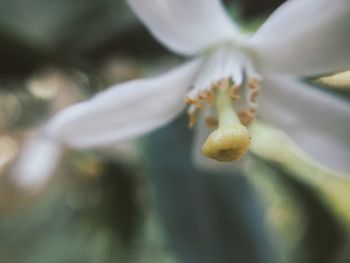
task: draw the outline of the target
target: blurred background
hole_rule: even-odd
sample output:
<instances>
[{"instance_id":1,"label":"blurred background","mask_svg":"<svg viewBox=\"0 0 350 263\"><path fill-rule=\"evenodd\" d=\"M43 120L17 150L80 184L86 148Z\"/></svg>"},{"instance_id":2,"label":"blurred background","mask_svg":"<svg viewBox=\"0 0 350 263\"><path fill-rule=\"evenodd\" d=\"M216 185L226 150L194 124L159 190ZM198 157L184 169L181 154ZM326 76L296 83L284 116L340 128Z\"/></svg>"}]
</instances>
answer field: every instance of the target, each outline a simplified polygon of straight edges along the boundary
<instances>
[{"instance_id":1,"label":"blurred background","mask_svg":"<svg viewBox=\"0 0 350 263\"><path fill-rule=\"evenodd\" d=\"M192 133L187 127L187 116L180 116L176 121L140 140L93 151L65 151L54 172L49 178L13 177L11 168L27 140L36 135L47 119L62 108L87 98L113 84L159 72L183 61L166 50L144 29L123 0L50 0L0 0L0 263L113 263L155 263L224 263L228 262L251 263L314 263L350 262L350 183L348 179L325 173L320 174L298 162L287 165L253 156L248 169L237 174L205 172L196 170L190 158ZM225 2L228 11L248 30L254 30L283 0L233 0ZM349 97L347 91L340 91L340 95Z\"/></svg>"}]
</instances>

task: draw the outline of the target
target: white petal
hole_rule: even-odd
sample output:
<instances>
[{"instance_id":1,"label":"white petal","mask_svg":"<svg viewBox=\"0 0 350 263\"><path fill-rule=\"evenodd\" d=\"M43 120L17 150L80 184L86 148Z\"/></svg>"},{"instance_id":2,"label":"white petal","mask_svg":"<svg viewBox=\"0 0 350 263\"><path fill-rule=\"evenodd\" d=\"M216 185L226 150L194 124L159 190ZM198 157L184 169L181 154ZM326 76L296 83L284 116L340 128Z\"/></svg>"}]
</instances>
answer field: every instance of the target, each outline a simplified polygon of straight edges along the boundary
<instances>
[{"instance_id":1,"label":"white petal","mask_svg":"<svg viewBox=\"0 0 350 263\"><path fill-rule=\"evenodd\" d=\"M350 166L349 158L350 154L350 104L343 100L316 88L291 78L287 77L266 76L262 84L262 90L259 98L259 115L268 123L272 124L281 129L286 133L304 150L311 154L316 160L320 161L334 169L345 172L350 172Z\"/></svg>"},{"instance_id":2,"label":"white petal","mask_svg":"<svg viewBox=\"0 0 350 263\"><path fill-rule=\"evenodd\" d=\"M60 159L62 153L62 149L60 145L54 141L46 138L36 137L29 140L26 144L21 152L19 157L15 163L12 173L14 175L12 179L16 185L23 188L28 190L32 189L34 190L40 187L45 184L53 173Z\"/></svg>"},{"instance_id":3,"label":"white petal","mask_svg":"<svg viewBox=\"0 0 350 263\"><path fill-rule=\"evenodd\" d=\"M85 102L71 106L54 117L49 123L46 130L48 136L55 138L72 147L81 148L102 146L137 137L150 131L172 120L184 107L184 100L187 89L189 88L200 65L201 60L197 59L162 76L156 78L131 81L114 86L91 99Z\"/></svg>"},{"instance_id":4,"label":"white petal","mask_svg":"<svg viewBox=\"0 0 350 263\"><path fill-rule=\"evenodd\" d=\"M294 74L307 75L318 75L337 71L350 68L350 50L349 46L350 38L350 32L349 28L350 20L350 0L337 0L333 1L327 0L291 0L282 5L262 26L252 38L248 41L255 51L258 58L260 58L262 66L271 66L279 70Z\"/></svg>"},{"instance_id":5,"label":"white petal","mask_svg":"<svg viewBox=\"0 0 350 263\"><path fill-rule=\"evenodd\" d=\"M229 48L217 48L212 52L203 58L203 63L201 69L194 82L193 88L189 92L187 95L189 98L196 99L200 92L210 91L213 84L224 79L231 78L236 85L241 85L243 81L243 65L245 62L245 57L243 57L241 53L236 52L236 51Z\"/></svg>"},{"instance_id":6,"label":"white petal","mask_svg":"<svg viewBox=\"0 0 350 263\"><path fill-rule=\"evenodd\" d=\"M219 0L132 0L128 0L129 4L135 12L145 24L153 35L161 42L170 49L180 54L187 55L192 55L220 41L229 40L236 36L238 32L238 28L233 23L225 11L224 8Z\"/></svg>"}]
</instances>

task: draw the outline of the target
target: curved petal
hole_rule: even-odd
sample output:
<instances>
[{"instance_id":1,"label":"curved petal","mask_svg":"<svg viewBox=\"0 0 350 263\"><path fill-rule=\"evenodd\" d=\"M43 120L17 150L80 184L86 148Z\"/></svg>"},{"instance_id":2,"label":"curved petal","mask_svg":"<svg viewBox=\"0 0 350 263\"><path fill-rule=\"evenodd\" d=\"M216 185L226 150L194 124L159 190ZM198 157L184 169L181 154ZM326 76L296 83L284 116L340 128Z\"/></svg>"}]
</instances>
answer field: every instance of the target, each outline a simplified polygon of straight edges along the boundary
<instances>
[{"instance_id":1,"label":"curved petal","mask_svg":"<svg viewBox=\"0 0 350 263\"><path fill-rule=\"evenodd\" d=\"M238 32L238 28L233 23L225 11L219 0L129 0L128 1L133 10L140 18L154 36L162 43L174 52L185 55L192 55L214 44L219 41L229 40L236 36Z\"/></svg>"},{"instance_id":2,"label":"curved petal","mask_svg":"<svg viewBox=\"0 0 350 263\"><path fill-rule=\"evenodd\" d=\"M32 189L34 190L45 184L54 171L60 159L63 150L61 146L56 142L52 140L45 138L40 137L36 137L29 140L24 147L19 157L16 161L12 172L14 176L13 175L12 179L17 186L24 188L28 190Z\"/></svg>"},{"instance_id":3,"label":"curved petal","mask_svg":"<svg viewBox=\"0 0 350 263\"><path fill-rule=\"evenodd\" d=\"M350 38L350 32L349 28L350 20L350 1L346 0L337 0L333 1L325 0L290 0L277 9L248 42L253 49L259 59L262 66L272 66L279 70L294 74L305 75L318 75L343 70L350 68L350 50L349 46Z\"/></svg>"},{"instance_id":4,"label":"curved petal","mask_svg":"<svg viewBox=\"0 0 350 263\"><path fill-rule=\"evenodd\" d=\"M172 119L183 109L185 94L190 85L199 67L201 60L197 59L189 63L162 76L156 78L131 81L114 86L89 100L69 107L58 114L48 123L46 130L48 136L53 137L72 147L81 148L102 146L124 140L134 138L150 131L168 122Z\"/></svg>"},{"instance_id":5,"label":"curved petal","mask_svg":"<svg viewBox=\"0 0 350 263\"><path fill-rule=\"evenodd\" d=\"M262 91L259 98L259 115L267 122L283 130L304 150L312 155L316 160L320 161L336 170L346 172L350 172L350 164L349 160L350 152L350 142L349 138L350 132L350 104L343 100L316 88L291 78L283 76L267 76L262 84Z\"/></svg>"}]
</instances>

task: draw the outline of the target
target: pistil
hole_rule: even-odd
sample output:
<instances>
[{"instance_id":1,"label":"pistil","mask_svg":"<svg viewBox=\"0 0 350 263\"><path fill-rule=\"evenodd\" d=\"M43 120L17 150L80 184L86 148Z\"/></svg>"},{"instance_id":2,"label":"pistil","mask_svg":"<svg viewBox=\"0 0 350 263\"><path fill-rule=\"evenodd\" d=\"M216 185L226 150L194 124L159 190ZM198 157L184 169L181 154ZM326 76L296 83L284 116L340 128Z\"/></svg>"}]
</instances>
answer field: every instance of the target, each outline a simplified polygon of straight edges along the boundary
<instances>
[{"instance_id":1,"label":"pistil","mask_svg":"<svg viewBox=\"0 0 350 263\"><path fill-rule=\"evenodd\" d=\"M241 124L240 120L233 108L231 95L229 89L222 90L218 89L215 103L218 117L218 127L215 131L211 133L202 147L202 153L208 157L223 162L231 162L240 159L247 151L250 143L250 139L247 128Z\"/></svg>"}]
</instances>

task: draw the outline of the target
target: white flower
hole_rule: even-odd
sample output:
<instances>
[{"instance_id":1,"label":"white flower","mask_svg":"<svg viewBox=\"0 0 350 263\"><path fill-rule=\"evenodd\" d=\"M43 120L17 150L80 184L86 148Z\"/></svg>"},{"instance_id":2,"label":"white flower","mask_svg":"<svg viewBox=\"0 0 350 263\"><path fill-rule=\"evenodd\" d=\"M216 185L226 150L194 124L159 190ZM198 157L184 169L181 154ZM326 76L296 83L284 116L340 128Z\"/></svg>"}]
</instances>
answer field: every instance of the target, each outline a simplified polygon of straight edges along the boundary
<instances>
[{"instance_id":1,"label":"white flower","mask_svg":"<svg viewBox=\"0 0 350 263\"><path fill-rule=\"evenodd\" d=\"M228 16L219 0L128 0L130 6L154 36L163 44L176 53L188 57L195 56L192 60L172 71L156 78L136 80L116 85L89 100L67 108L50 120L45 130L46 136L59 141L65 145L76 148L98 147L137 137L153 130L173 120L186 106L191 119L191 126L196 125L195 151L199 158L201 149L209 157L223 161L231 161L239 158L247 151L249 144L249 136L246 127L256 116L283 130L301 147L317 159L334 168L350 171L349 153L350 147L350 107L346 102L316 89L301 81L304 77L320 75L350 68L350 0L290 0L277 9L255 34L248 36L244 35ZM206 117L209 125L215 125L214 117L218 119L219 128L208 137L211 130L205 123ZM205 157L204 161L208 164L210 159ZM195 124L196 115L200 117Z\"/></svg>"}]
</instances>

